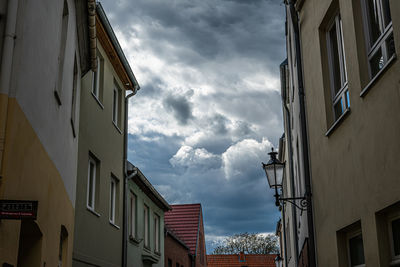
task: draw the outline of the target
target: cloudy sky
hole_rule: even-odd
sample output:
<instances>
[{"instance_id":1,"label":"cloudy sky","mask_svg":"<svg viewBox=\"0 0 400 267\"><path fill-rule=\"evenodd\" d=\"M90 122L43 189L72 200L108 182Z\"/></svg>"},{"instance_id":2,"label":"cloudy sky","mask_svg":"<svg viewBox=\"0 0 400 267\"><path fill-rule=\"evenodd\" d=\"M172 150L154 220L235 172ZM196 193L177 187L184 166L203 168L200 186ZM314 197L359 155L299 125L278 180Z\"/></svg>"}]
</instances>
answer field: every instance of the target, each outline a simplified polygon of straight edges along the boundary
<instances>
[{"instance_id":1,"label":"cloudy sky","mask_svg":"<svg viewBox=\"0 0 400 267\"><path fill-rule=\"evenodd\" d=\"M279 89L279 65L285 57L284 26L284 7L281 0L101 0L105 10L141 88L137 95L131 99L129 118L129 160L140 169L169 203L202 203L208 252L212 252L214 242L228 235L241 232L274 232L279 215L261 167L261 161L267 161L271 146L277 147L278 139L283 133Z\"/></svg>"}]
</instances>

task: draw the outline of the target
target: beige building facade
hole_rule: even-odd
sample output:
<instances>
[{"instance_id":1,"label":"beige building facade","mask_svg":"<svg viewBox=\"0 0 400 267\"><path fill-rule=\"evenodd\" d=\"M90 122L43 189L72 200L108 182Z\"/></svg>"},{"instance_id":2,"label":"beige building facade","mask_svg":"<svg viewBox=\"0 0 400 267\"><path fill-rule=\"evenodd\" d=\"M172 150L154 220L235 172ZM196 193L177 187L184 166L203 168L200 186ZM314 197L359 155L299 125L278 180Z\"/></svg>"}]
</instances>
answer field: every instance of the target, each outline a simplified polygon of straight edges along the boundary
<instances>
[{"instance_id":1,"label":"beige building facade","mask_svg":"<svg viewBox=\"0 0 400 267\"><path fill-rule=\"evenodd\" d=\"M0 72L0 194L2 215L7 214L8 209L22 208L8 204L18 201L26 202L37 201L37 217L30 219L0 219L0 265L5 266L71 266L72 258L78 141L80 76L85 70L80 66L89 66L80 52L85 51L86 45L79 46L87 24L81 23L81 32L77 26L77 20L87 20L87 1L83 5L71 0L27 1L10 0L0 2L0 57L1 61Z\"/></svg>"},{"instance_id":2,"label":"beige building facade","mask_svg":"<svg viewBox=\"0 0 400 267\"><path fill-rule=\"evenodd\" d=\"M306 120L309 153L316 255L317 266L331 267L364 266L400 266L400 187L397 182L400 171L400 144L398 137L400 130L400 64L397 58L400 48L400 0L305 0L292 2L298 16L300 48L305 99ZM296 77L296 73L290 69L296 64L289 61L288 68L289 76ZM287 34L288 44L292 41Z\"/></svg>"}]
</instances>

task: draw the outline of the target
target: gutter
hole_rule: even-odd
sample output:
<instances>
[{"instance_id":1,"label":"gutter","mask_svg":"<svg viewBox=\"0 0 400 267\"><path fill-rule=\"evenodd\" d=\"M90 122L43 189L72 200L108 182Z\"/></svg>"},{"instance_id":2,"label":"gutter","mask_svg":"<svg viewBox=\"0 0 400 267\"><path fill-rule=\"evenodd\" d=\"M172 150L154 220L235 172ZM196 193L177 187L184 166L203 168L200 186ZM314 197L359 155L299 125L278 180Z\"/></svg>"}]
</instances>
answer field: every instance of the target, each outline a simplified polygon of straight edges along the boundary
<instances>
[{"instance_id":1,"label":"gutter","mask_svg":"<svg viewBox=\"0 0 400 267\"><path fill-rule=\"evenodd\" d=\"M316 251L314 230L312 198L311 185L309 153L308 142L308 138L306 125L307 123L306 118L304 85L302 69L302 63L298 20L298 15L295 9L295 4L296 0L289 0L289 9L291 18L293 23L294 33L294 40L296 48L297 72L299 91L300 116L300 120L302 144L302 151L304 163L305 185L305 196L309 204L307 211L308 232L309 236L309 251L308 251L310 263L310 267L316 267Z\"/></svg>"},{"instance_id":2,"label":"gutter","mask_svg":"<svg viewBox=\"0 0 400 267\"><path fill-rule=\"evenodd\" d=\"M289 197L295 197L294 174L293 159L292 138L291 134L292 128L291 124L290 111L286 104L286 88L282 86L281 90L282 100L282 105L284 109L284 114L286 117L287 126L288 130L288 134L285 135L287 141L286 141L288 148L290 179L292 196ZM292 213L293 221L292 223L294 231L295 245L295 251L296 255L295 260L295 266L298 266L298 262L299 252L298 244L297 221L297 212L295 208L292 208ZM280 65L281 71L281 80L284 79L284 84L286 87L286 70L282 73L283 68L288 65L287 59Z\"/></svg>"},{"instance_id":3,"label":"gutter","mask_svg":"<svg viewBox=\"0 0 400 267\"><path fill-rule=\"evenodd\" d=\"M5 95L8 97L1 102L0 119L0 180L3 176L3 164L6 132L9 97L11 81L12 69L13 58L14 52L14 48L16 36L16 27L18 8L18 0L9 0L7 4L6 24L4 31L2 58L0 72L0 93Z\"/></svg>"},{"instance_id":4,"label":"gutter","mask_svg":"<svg viewBox=\"0 0 400 267\"><path fill-rule=\"evenodd\" d=\"M97 70L97 58L96 53L97 45L96 38L97 40L96 31L96 25L95 21L96 13L96 0L89 0L87 1L88 9L88 18L89 38L89 45L90 63L90 67L92 71L96 72Z\"/></svg>"},{"instance_id":5,"label":"gutter","mask_svg":"<svg viewBox=\"0 0 400 267\"><path fill-rule=\"evenodd\" d=\"M125 267L127 266L127 244L128 240L127 231L128 224L127 219L128 221L127 211L128 213L127 207L127 184L128 180L134 177L137 173L137 169L133 170L133 172L128 175L127 147L128 137L128 110L129 98L133 96L137 93L138 86L133 87L133 92L126 96L124 100L125 104L124 109L125 109L124 118L124 145L123 154L124 152L123 159L124 180L123 187L123 226L122 232L123 236L122 241L123 242L122 247L123 247L122 254L122 266Z\"/></svg>"}]
</instances>

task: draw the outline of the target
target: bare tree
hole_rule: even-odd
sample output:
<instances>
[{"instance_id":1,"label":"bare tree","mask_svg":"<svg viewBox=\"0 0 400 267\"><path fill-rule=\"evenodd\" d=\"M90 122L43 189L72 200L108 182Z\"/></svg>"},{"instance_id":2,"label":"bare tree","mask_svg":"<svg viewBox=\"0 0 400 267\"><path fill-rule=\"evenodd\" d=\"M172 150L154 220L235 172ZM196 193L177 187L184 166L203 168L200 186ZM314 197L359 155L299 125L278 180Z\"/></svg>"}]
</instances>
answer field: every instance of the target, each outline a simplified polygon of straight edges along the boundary
<instances>
[{"instance_id":1,"label":"bare tree","mask_svg":"<svg viewBox=\"0 0 400 267\"><path fill-rule=\"evenodd\" d=\"M213 254L238 254L239 252L243 252L247 254L271 254L279 252L278 240L276 236L271 234L266 235L255 233L249 233L245 232L245 233L236 234L232 236L226 238L222 243L214 249Z\"/></svg>"}]
</instances>

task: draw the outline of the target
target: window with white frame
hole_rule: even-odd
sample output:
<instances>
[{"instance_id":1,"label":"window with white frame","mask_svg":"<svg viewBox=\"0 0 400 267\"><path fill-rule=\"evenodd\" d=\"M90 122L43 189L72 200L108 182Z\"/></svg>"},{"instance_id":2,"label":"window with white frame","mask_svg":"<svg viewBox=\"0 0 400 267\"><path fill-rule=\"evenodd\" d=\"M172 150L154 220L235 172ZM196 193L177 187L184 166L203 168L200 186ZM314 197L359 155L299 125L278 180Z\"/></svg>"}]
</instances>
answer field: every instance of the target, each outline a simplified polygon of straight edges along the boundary
<instances>
[{"instance_id":1,"label":"window with white frame","mask_svg":"<svg viewBox=\"0 0 400 267\"><path fill-rule=\"evenodd\" d=\"M129 215L130 223L130 237L132 238L136 238L136 222L137 214L136 216L137 204L137 198L135 194L131 192L130 197L130 217Z\"/></svg>"},{"instance_id":2,"label":"window with white frame","mask_svg":"<svg viewBox=\"0 0 400 267\"><path fill-rule=\"evenodd\" d=\"M371 79L376 76L389 60L395 56L395 47L394 43L392 21L389 3L389 0L361 0L362 4L364 28L366 37L368 62L369 64L369 73Z\"/></svg>"},{"instance_id":3,"label":"window with white frame","mask_svg":"<svg viewBox=\"0 0 400 267\"><path fill-rule=\"evenodd\" d=\"M116 213L118 201L118 180L112 174L111 178L110 187L110 210L109 219L112 224L116 224Z\"/></svg>"},{"instance_id":4,"label":"window with white frame","mask_svg":"<svg viewBox=\"0 0 400 267\"><path fill-rule=\"evenodd\" d=\"M348 255L349 263L351 267L364 267L365 265L364 251L363 244L362 234L361 231L357 231L352 233L348 235L347 243L348 247Z\"/></svg>"},{"instance_id":5,"label":"window with white frame","mask_svg":"<svg viewBox=\"0 0 400 267\"><path fill-rule=\"evenodd\" d=\"M341 19L340 14L337 14L332 21L328 28L327 33L327 44L329 65L330 77L330 81L332 100L332 105L334 117L334 121L340 118L340 117L350 106L346 67L344 46L343 44L342 23Z\"/></svg>"},{"instance_id":6,"label":"window with white frame","mask_svg":"<svg viewBox=\"0 0 400 267\"><path fill-rule=\"evenodd\" d=\"M144 206L144 246L148 248L149 248L149 207L145 205Z\"/></svg>"},{"instance_id":7,"label":"window with white frame","mask_svg":"<svg viewBox=\"0 0 400 267\"><path fill-rule=\"evenodd\" d=\"M122 126L121 125L121 98L122 98L121 94L122 94L121 90L115 81L114 80L113 98L113 102L112 119L114 124L118 127Z\"/></svg>"},{"instance_id":8,"label":"window with white frame","mask_svg":"<svg viewBox=\"0 0 400 267\"><path fill-rule=\"evenodd\" d=\"M95 210L96 190L98 161L94 158L91 156L89 156L88 167L88 172L87 193L87 208L93 211Z\"/></svg>"},{"instance_id":9,"label":"window with white frame","mask_svg":"<svg viewBox=\"0 0 400 267\"><path fill-rule=\"evenodd\" d=\"M102 84L101 80L102 74L103 65L102 67L103 61L99 52L97 50L96 62L97 68L96 66L96 71L93 71L92 74L92 93L98 101L101 101L102 99Z\"/></svg>"},{"instance_id":10,"label":"window with white frame","mask_svg":"<svg viewBox=\"0 0 400 267\"><path fill-rule=\"evenodd\" d=\"M154 247L155 252L160 252L160 217L156 214L154 214L154 239L155 249Z\"/></svg>"}]
</instances>

